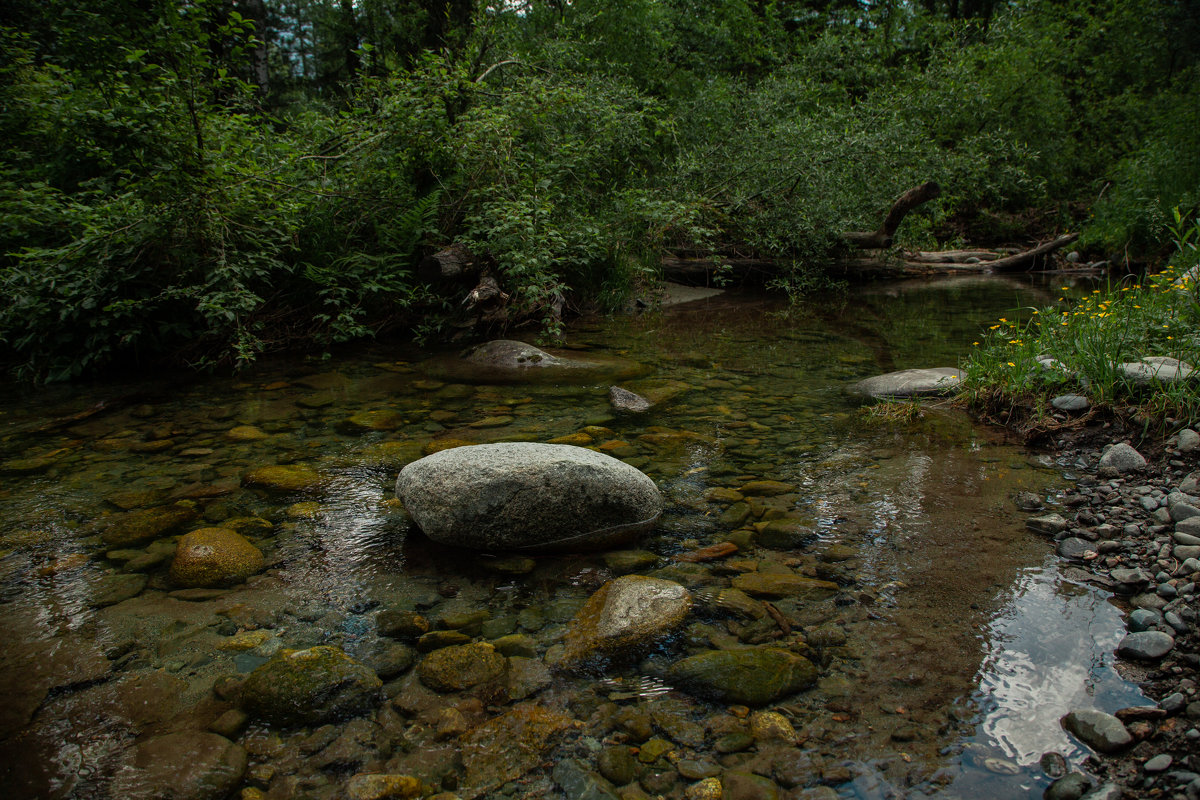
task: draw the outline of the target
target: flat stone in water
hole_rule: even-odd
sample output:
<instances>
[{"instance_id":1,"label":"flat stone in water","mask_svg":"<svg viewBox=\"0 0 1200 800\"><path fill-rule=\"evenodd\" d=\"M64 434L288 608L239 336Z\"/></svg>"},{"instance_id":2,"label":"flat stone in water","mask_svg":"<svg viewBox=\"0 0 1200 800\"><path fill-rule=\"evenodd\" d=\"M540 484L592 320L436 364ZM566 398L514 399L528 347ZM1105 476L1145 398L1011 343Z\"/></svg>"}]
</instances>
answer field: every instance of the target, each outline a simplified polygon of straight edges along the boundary
<instances>
[{"instance_id":1,"label":"flat stone in water","mask_svg":"<svg viewBox=\"0 0 1200 800\"><path fill-rule=\"evenodd\" d=\"M1172 636L1160 631L1147 630L1128 634L1120 643L1117 650L1118 654L1126 658L1142 660L1156 660L1164 656L1173 649L1175 642Z\"/></svg>"},{"instance_id":2,"label":"flat stone in water","mask_svg":"<svg viewBox=\"0 0 1200 800\"><path fill-rule=\"evenodd\" d=\"M112 797L153 797L165 800L224 800L240 782L248 763L247 753L241 746L215 733L190 731L169 734L140 743L132 749L126 767L119 771L111 789Z\"/></svg>"},{"instance_id":3,"label":"flat stone in water","mask_svg":"<svg viewBox=\"0 0 1200 800\"><path fill-rule=\"evenodd\" d=\"M912 369L894 372L865 379L853 385L852 390L858 394L877 399L926 396L948 393L957 387L961 382L960 371L952 366L940 368Z\"/></svg>"},{"instance_id":4,"label":"flat stone in water","mask_svg":"<svg viewBox=\"0 0 1200 800\"><path fill-rule=\"evenodd\" d=\"M691 594L682 586L674 582L636 575L629 575L607 582L589 599L572 620L563 641L564 653L557 667L570 669L599 658L609 658L619 655L634 656L638 649L659 639L680 624L687 615L692 605Z\"/></svg>"}]
</instances>

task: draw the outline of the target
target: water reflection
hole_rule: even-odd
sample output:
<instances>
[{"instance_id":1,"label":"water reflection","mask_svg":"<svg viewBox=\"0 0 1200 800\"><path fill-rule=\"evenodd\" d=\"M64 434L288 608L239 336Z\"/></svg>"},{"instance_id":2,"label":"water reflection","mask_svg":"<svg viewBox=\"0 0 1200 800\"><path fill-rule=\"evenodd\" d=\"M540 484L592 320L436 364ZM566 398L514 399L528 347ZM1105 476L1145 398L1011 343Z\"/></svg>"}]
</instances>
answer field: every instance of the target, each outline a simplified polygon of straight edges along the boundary
<instances>
[{"instance_id":1,"label":"water reflection","mask_svg":"<svg viewBox=\"0 0 1200 800\"><path fill-rule=\"evenodd\" d=\"M323 366L267 362L239 379L137 388L136 399L64 428L45 429L39 397L13 398L2 410L4 459L49 459L0 486L0 627L8 645L0 656L0 684L15 701L0 707L0 779L37 796L99 796L131 741L175 729L204 729L212 720L214 685L225 676L247 673L278 650L333 643L400 681L414 655L375 631L381 609L413 610L482 642L520 633L523 657L541 660L591 591L621 570L601 554L539 558L522 565L437 547L412 529L392 496L398 466L450 443L581 437L651 474L670 500L659 529L639 543L635 569L688 583L705 609L645 660L613 668L601 681L560 677L543 700L590 721L602 702L653 715L670 705L693 727L737 725L727 709L673 692L654 671L686 652L785 643L800 635L820 668L820 684L781 705L803 737L801 768L786 772L791 785L836 785L845 796L880 797L900 786L972 796L1015 796L1042 780L1031 766L1047 748L1078 758L1056 724L1063 704L1124 705L1128 691L1104 661L1120 628L1115 610L1094 593L1065 584L1045 559L1047 544L1026 533L1010 499L1017 489L1046 494L1058 479L993 432L974 430L963 415L939 409L911 422L866 421L843 391L846 383L883 369L954 363L986 320L1041 295L1009 281L900 285L790 310L771 298L722 298L632 320L597 320L572 332L575 346L685 386L679 395L646 417L618 417L607 404L607 382L492 385L446 369L449 358L377 348ZM179 593L166 574L176 532L114 550L101 539L106 524L132 511L190 503L201 525L236 526L266 554L267 570L233 589ZM837 581L834 596L774 598L775 617L741 618L710 610L733 577L758 571ZM310 463L325 479L320 493L280 495L240 484L252 467ZM385 765L392 770L427 768L448 746L393 716L410 752ZM739 514L709 496L712 490L733 493L752 478L795 485L777 496L743 498ZM729 539L742 542L736 556L710 563L680 565L673 556ZM775 518L798 527L796 538L767 547L753 540ZM772 756L767 746L723 755L737 767ZM704 734L688 738L700 757L717 758ZM599 741L613 732L599 727L584 734ZM80 387L76 407L96 401ZM317 766L304 779L330 781Z\"/></svg>"},{"instance_id":2,"label":"water reflection","mask_svg":"<svg viewBox=\"0 0 1200 800\"><path fill-rule=\"evenodd\" d=\"M951 796L1011 798L1028 798L1029 787L1050 782L1037 765L1044 753L1058 753L1077 769L1089 753L1062 729L1058 720L1071 710L1092 709L1112 713L1121 708L1149 703L1137 688L1120 677L1111 663L1123 630L1122 613L1109 602L1107 592L1066 581L1050 563L1022 570L1005 603L983 630L986 655L978 673L978 687L971 699L979 714L975 732L967 738L959 770L950 787ZM1005 781L999 763L1012 764L1013 778ZM994 774L986 775L971 767L979 765Z\"/></svg>"}]
</instances>

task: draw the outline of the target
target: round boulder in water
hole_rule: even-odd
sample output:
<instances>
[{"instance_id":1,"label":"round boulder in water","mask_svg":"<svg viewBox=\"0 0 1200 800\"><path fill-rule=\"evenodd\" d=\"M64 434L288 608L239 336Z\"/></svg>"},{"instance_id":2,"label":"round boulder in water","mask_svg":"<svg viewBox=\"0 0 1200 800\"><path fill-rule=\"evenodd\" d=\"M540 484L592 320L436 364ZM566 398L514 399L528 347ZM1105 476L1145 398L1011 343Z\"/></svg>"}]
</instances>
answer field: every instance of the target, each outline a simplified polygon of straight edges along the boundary
<instances>
[{"instance_id":1,"label":"round boulder in water","mask_svg":"<svg viewBox=\"0 0 1200 800\"><path fill-rule=\"evenodd\" d=\"M395 490L416 523L429 538L440 543L487 551L599 549L626 543L655 525L664 501L653 481L641 471L610 456L576 446L533 443L497 443L460 447L435 453L406 466L399 474Z\"/></svg>"}]
</instances>

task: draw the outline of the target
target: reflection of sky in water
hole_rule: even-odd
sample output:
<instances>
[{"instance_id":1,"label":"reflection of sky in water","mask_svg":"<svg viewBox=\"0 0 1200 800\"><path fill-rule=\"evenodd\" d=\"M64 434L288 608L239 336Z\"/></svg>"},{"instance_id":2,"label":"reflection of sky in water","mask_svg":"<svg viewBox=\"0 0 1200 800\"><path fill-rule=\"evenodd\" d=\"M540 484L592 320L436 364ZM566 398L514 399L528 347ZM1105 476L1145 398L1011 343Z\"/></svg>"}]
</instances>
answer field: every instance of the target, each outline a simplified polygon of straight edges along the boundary
<instances>
[{"instance_id":1,"label":"reflection of sky in water","mask_svg":"<svg viewBox=\"0 0 1200 800\"><path fill-rule=\"evenodd\" d=\"M972 697L981 712L978 728L965 744L964 763L944 797L1030 797L1030 780L1048 783L1037 764L1045 752L1059 752L1077 766L1089 752L1064 733L1058 720L1071 710L1094 709L1112 713L1121 708L1148 702L1135 685L1125 682L1113 668L1114 651L1124 630L1121 612L1106 600L1107 594L1090 587L1068 583L1052 567L1024 569L1014 585L1013 594L983 632L987 652L978 673L978 688ZM1025 769L1012 776L987 771L996 762L1011 762Z\"/></svg>"},{"instance_id":2,"label":"reflection of sky in water","mask_svg":"<svg viewBox=\"0 0 1200 800\"><path fill-rule=\"evenodd\" d=\"M1008 757L1023 765L1035 763L1045 751L1055 750L1070 756L1072 747L1058 720L1071 710L1085 708L1112 712L1122 707L1146 702L1139 692L1120 677L1112 667L1113 653L1124 630L1121 613L1096 590L1064 582L1055 572L1031 567L1018 580L1013 597L987 627L988 652L979 674L979 697L982 711L986 714L976 737L988 739Z\"/></svg>"}]
</instances>

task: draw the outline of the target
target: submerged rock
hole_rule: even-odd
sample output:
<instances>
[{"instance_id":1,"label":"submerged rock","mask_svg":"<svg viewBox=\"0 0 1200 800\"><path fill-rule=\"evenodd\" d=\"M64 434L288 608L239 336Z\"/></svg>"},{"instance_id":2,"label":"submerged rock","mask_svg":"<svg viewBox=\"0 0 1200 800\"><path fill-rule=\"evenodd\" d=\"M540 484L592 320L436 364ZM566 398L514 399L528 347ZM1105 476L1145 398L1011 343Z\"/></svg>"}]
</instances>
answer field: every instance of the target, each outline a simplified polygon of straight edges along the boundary
<instances>
[{"instance_id":1,"label":"submerged rock","mask_svg":"<svg viewBox=\"0 0 1200 800\"><path fill-rule=\"evenodd\" d=\"M863 396L877 399L913 397L942 394L952 391L961 383L960 370L952 367L913 369L899 371L876 376L862 380L852 386L852 391Z\"/></svg>"},{"instance_id":2,"label":"submerged rock","mask_svg":"<svg viewBox=\"0 0 1200 800\"><path fill-rule=\"evenodd\" d=\"M141 798L158 798L162 800L224 800L240 782L247 766L247 753L241 746L215 733L189 731L169 734L143 742L133 748L125 765L118 772L110 789L112 797Z\"/></svg>"},{"instance_id":3,"label":"submerged rock","mask_svg":"<svg viewBox=\"0 0 1200 800\"><path fill-rule=\"evenodd\" d=\"M304 650L284 649L249 674L241 689L240 704L249 714L279 725L295 725L320 723L365 712L375 704L382 682L373 671L352 659L336 647L318 646Z\"/></svg>"},{"instance_id":4,"label":"submerged rock","mask_svg":"<svg viewBox=\"0 0 1200 800\"><path fill-rule=\"evenodd\" d=\"M609 403L615 410L626 413L641 413L650 409L651 403L645 398L633 392L617 386L612 386L609 390Z\"/></svg>"},{"instance_id":5,"label":"submerged rock","mask_svg":"<svg viewBox=\"0 0 1200 800\"><path fill-rule=\"evenodd\" d=\"M245 486L258 488L281 493L313 493L321 490L326 482L324 477L312 467L300 464L291 464L287 465L269 465L252 470L244 475L242 482Z\"/></svg>"},{"instance_id":6,"label":"submerged rock","mask_svg":"<svg viewBox=\"0 0 1200 800\"><path fill-rule=\"evenodd\" d=\"M418 675L423 685L440 692L451 692L464 690L500 678L505 672L507 665L506 659L489 643L472 643L444 647L429 653L418 666Z\"/></svg>"},{"instance_id":7,"label":"submerged rock","mask_svg":"<svg viewBox=\"0 0 1200 800\"><path fill-rule=\"evenodd\" d=\"M644 373L645 368L634 362L612 356L596 354L580 357L573 353L551 353L523 342L512 340L494 340L468 350L460 357L436 359L426 363L425 368L437 377L458 382L559 381L590 381L605 378L620 379Z\"/></svg>"},{"instance_id":8,"label":"submerged rock","mask_svg":"<svg viewBox=\"0 0 1200 800\"><path fill-rule=\"evenodd\" d=\"M107 521L107 528L101 538L106 545L117 547L129 547L143 544L166 535L197 518L198 514L193 507L185 505L170 505L134 511L116 516Z\"/></svg>"},{"instance_id":9,"label":"submerged rock","mask_svg":"<svg viewBox=\"0 0 1200 800\"><path fill-rule=\"evenodd\" d=\"M574 724L570 717L529 703L517 706L508 712L486 722L464 735L459 742L466 776L465 783L475 796L488 789L518 778L525 773L541 764L553 741L554 737Z\"/></svg>"},{"instance_id":10,"label":"submerged rock","mask_svg":"<svg viewBox=\"0 0 1200 800\"><path fill-rule=\"evenodd\" d=\"M397 479L396 492L417 524L428 537L440 543L483 550L533 550L595 549L629 541L653 526L662 510L662 498L653 481L635 468L609 456L575 446L532 443L499 443L461 447L436 453L406 466Z\"/></svg>"},{"instance_id":11,"label":"submerged rock","mask_svg":"<svg viewBox=\"0 0 1200 800\"><path fill-rule=\"evenodd\" d=\"M564 652L556 667L570 669L596 659L610 658L619 654L632 656L642 647L657 640L678 626L686 617L692 605L691 593L678 583L630 574L605 583L575 616L564 638Z\"/></svg>"},{"instance_id":12,"label":"submerged rock","mask_svg":"<svg viewBox=\"0 0 1200 800\"><path fill-rule=\"evenodd\" d=\"M214 588L240 583L263 568L264 560L262 552L239 533L223 528L203 528L180 537L170 569L170 577L173 584L186 588Z\"/></svg>"},{"instance_id":13,"label":"submerged rock","mask_svg":"<svg viewBox=\"0 0 1200 800\"><path fill-rule=\"evenodd\" d=\"M816 667L807 659L778 648L760 647L747 649L707 651L684 659L669 667L666 677L667 681L697 695L721 702L737 703L753 706L761 706L792 694L815 683L817 676Z\"/></svg>"}]
</instances>

